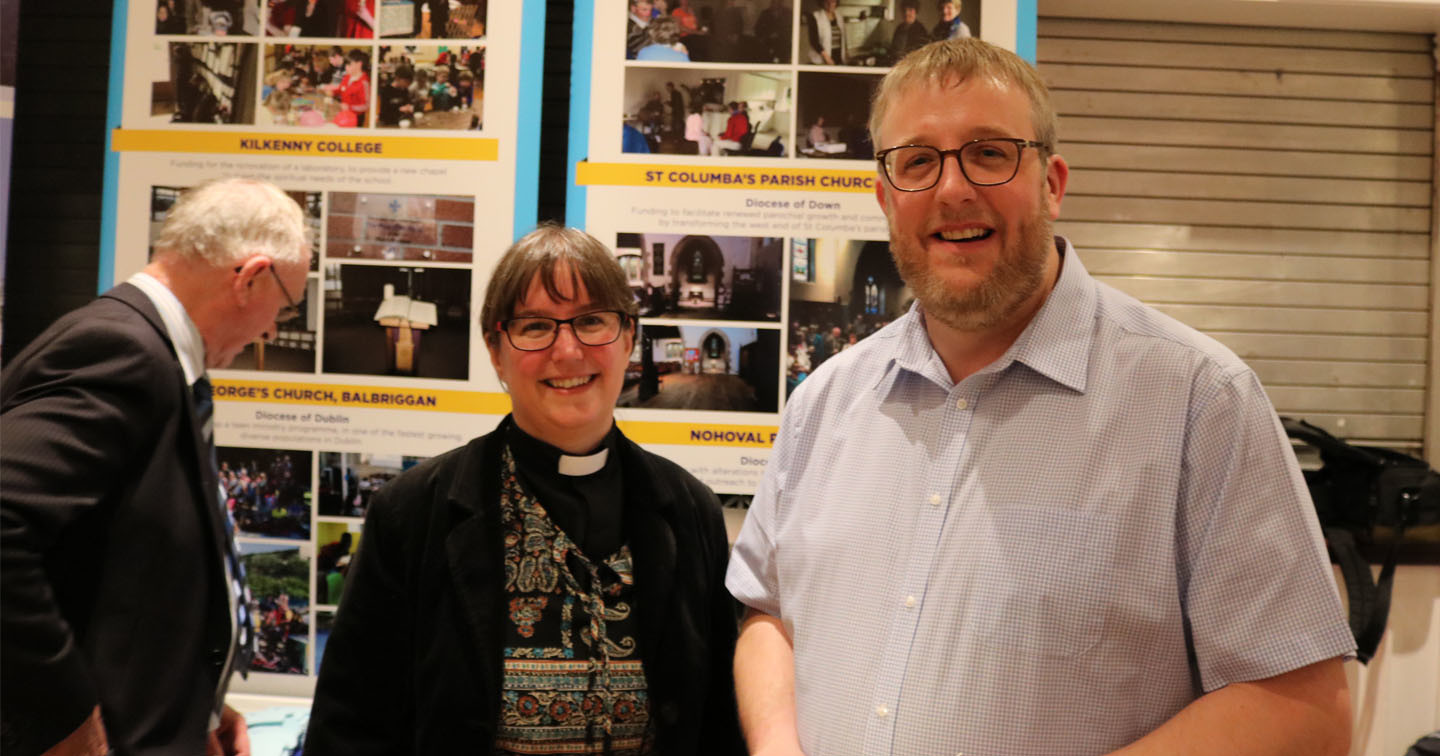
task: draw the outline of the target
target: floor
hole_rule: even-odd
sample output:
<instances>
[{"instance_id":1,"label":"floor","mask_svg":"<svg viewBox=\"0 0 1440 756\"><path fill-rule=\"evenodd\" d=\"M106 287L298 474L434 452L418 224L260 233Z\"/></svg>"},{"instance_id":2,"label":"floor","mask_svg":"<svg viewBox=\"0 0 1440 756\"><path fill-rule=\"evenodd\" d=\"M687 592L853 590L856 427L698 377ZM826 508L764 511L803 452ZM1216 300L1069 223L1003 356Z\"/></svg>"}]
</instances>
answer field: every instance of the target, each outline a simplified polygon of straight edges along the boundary
<instances>
[{"instance_id":1,"label":"floor","mask_svg":"<svg viewBox=\"0 0 1440 756\"><path fill-rule=\"evenodd\" d=\"M323 372L328 373L387 375L384 328L374 324L327 325L324 332ZM416 377L466 380L468 376L469 356L468 328L442 326L424 332L416 358Z\"/></svg>"},{"instance_id":2,"label":"floor","mask_svg":"<svg viewBox=\"0 0 1440 756\"><path fill-rule=\"evenodd\" d=\"M762 408L756 400L754 389L738 376L726 374L711 374L695 375L678 373L660 376L661 392L643 403L638 401L638 384L623 391L618 402L619 406L670 409L748 411L773 411L774 407Z\"/></svg>"}]
</instances>

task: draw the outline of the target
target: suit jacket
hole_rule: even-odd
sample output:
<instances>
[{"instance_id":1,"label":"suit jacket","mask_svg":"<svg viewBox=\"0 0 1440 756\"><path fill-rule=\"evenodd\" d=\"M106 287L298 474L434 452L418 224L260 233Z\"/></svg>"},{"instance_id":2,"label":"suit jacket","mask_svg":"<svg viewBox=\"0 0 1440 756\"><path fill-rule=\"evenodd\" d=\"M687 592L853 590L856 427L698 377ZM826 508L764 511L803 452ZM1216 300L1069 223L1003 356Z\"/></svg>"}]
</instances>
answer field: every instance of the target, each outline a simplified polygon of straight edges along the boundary
<instances>
[{"instance_id":1,"label":"suit jacket","mask_svg":"<svg viewBox=\"0 0 1440 756\"><path fill-rule=\"evenodd\" d=\"M383 754L489 753L498 727L506 598L499 499L505 426L408 471L372 497L363 536L323 659L305 749L311 756ZM728 552L722 515L713 492L675 464L644 451L622 436L619 447L626 483L624 525L634 562L640 652L647 676L658 754L744 754L734 700L731 661L737 632L736 606L723 585Z\"/></svg>"},{"instance_id":2,"label":"suit jacket","mask_svg":"<svg viewBox=\"0 0 1440 756\"><path fill-rule=\"evenodd\" d=\"M230 650L231 620L222 556L226 538L217 504L217 484L182 369L157 311L141 290L125 283L57 321L14 359L0 378L0 627L0 749L10 756L42 752L72 732L99 703L110 743L116 754L202 754L221 669Z\"/></svg>"},{"instance_id":3,"label":"suit jacket","mask_svg":"<svg viewBox=\"0 0 1440 756\"><path fill-rule=\"evenodd\" d=\"M921 22L917 21L909 24L902 21L895 28L892 37L890 53L894 62L898 62L903 56L929 43L932 39L930 33Z\"/></svg>"}]
</instances>

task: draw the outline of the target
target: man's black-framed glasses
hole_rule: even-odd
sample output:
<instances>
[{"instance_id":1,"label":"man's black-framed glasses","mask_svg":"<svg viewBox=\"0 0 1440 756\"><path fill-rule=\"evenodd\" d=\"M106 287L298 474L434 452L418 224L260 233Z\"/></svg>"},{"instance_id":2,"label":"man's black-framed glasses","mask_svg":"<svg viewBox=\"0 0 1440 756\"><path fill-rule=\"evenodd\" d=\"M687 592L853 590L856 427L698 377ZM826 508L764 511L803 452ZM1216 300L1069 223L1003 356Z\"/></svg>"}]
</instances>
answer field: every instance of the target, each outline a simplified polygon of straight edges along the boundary
<instances>
[{"instance_id":1,"label":"man's black-framed glasses","mask_svg":"<svg viewBox=\"0 0 1440 756\"><path fill-rule=\"evenodd\" d=\"M293 298L283 283L275 269L274 261L272 259L267 267L285 299L287 304L278 311L275 317L277 323L287 322L296 318L300 315L299 303ZM236 266L233 271L238 274L243 270L243 266Z\"/></svg>"},{"instance_id":2,"label":"man's black-framed glasses","mask_svg":"<svg viewBox=\"0 0 1440 756\"><path fill-rule=\"evenodd\" d=\"M910 192L924 191L932 188L939 182L947 155L956 155L962 174L972 184L978 186L994 186L1009 183L1017 174L1024 149L1028 147L1049 151L1049 145L1041 142L1016 138L987 138L973 140L956 149L943 150L927 145L902 145L877 151L876 157L887 180L896 190Z\"/></svg>"},{"instance_id":3,"label":"man's black-framed glasses","mask_svg":"<svg viewBox=\"0 0 1440 756\"><path fill-rule=\"evenodd\" d=\"M585 346L603 346L615 342L620 336L628 317L621 311L601 310L581 314L567 319L560 319L538 316L517 317L501 321L496 326L503 331L514 348L523 351L541 351L555 344L561 325L569 324L577 341Z\"/></svg>"},{"instance_id":4,"label":"man's black-framed glasses","mask_svg":"<svg viewBox=\"0 0 1440 756\"><path fill-rule=\"evenodd\" d=\"M278 311L275 320L278 322L286 322L297 318L300 314L299 304L291 295L276 271L273 262L267 267L286 300L287 304Z\"/></svg>"}]
</instances>

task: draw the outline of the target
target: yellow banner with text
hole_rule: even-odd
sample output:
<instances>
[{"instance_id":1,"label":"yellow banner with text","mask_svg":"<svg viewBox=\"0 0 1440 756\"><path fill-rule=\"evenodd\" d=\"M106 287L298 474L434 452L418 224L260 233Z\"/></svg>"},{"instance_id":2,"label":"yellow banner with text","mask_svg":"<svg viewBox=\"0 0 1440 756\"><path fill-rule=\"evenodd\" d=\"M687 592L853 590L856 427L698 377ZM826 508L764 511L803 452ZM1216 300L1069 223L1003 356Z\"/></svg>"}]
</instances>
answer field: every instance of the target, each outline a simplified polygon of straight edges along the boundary
<instances>
[{"instance_id":1,"label":"yellow banner with text","mask_svg":"<svg viewBox=\"0 0 1440 756\"><path fill-rule=\"evenodd\" d=\"M319 157L493 161L498 160L498 139L476 137L428 137L357 135L331 130L311 135L256 132L114 129L111 139L111 149L115 151L164 152Z\"/></svg>"},{"instance_id":2,"label":"yellow banner with text","mask_svg":"<svg viewBox=\"0 0 1440 756\"><path fill-rule=\"evenodd\" d=\"M213 381L215 400L222 401L305 405L345 408L416 410L455 413L503 415L511 410L510 397L503 393L489 392L302 383L223 379ZM619 421L619 426L632 441L644 444L656 444L770 448L779 428L772 426L644 421Z\"/></svg>"},{"instance_id":3,"label":"yellow banner with text","mask_svg":"<svg viewBox=\"0 0 1440 756\"><path fill-rule=\"evenodd\" d=\"M586 161L577 164L576 183L589 186L634 186L643 187L809 191L871 193L875 190L876 172L872 170L835 170L800 168L664 165L629 163L593 163Z\"/></svg>"}]
</instances>

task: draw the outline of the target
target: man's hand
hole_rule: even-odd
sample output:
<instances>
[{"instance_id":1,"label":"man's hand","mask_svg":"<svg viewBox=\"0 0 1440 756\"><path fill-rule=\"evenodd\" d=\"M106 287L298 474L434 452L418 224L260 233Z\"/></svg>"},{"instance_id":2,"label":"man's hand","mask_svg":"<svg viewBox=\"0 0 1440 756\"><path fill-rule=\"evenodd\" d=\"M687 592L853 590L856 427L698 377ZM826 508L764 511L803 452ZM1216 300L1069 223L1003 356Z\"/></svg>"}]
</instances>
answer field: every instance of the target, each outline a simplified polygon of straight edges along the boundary
<instances>
[{"instance_id":1,"label":"man's hand","mask_svg":"<svg viewBox=\"0 0 1440 756\"><path fill-rule=\"evenodd\" d=\"M97 704L84 722L63 740L44 752L43 756L104 756L109 752L108 742L104 729L99 705Z\"/></svg>"},{"instance_id":2,"label":"man's hand","mask_svg":"<svg viewBox=\"0 0 1440 756\"><path fill-rule=\"evenodd\" d=\"M210 732L206 752L207 756L250 756L251 752L247 726L243 715L226 704L222 709L218 728Z\"/></svg>"}]
</instances>

